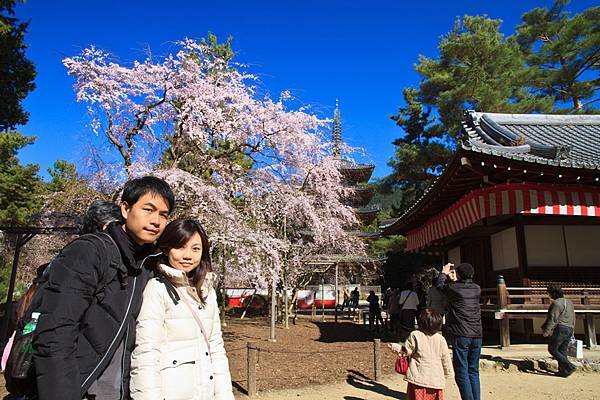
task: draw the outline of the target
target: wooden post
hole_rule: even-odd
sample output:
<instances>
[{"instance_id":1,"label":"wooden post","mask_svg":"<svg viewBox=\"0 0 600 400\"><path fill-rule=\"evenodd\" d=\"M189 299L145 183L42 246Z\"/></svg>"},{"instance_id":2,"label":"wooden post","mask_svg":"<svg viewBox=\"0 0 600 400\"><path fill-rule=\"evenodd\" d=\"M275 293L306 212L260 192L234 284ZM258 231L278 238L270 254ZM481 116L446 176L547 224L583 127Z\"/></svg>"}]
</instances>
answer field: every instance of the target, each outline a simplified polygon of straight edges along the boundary
<instances>
[{"instance_id":1,"label":"wooden post","mask_svg":"<svg viewBox=\"0 0 600 400\"><path fill-rule=\"evenodd\" d=\"M322 273L321 282L321 292L322 312L321 321L324 322L325 322L325 303L324 298L325 300L324 291L324 276Z\"/></svg>"},{"instance_id":2,"label":"wooden post","mask_svg":"<svg viewBox=\"0 0 600 400\"><path fill-rule=\"evenodd\" d=\"M258 354L258 348L255 344L248 342L247 345L247 386L248 396L251 397L255 396L257 394L256 375L256 369Z\"/></svg>"},{"instance_id":3,"label":"wooden post","mask_svg":"<svg viewBox=\"0 0 600 400\"><path fill-rule=\"evenodd\" d=\"M373 341L374 347L374 379L375 381L379 381L382 377L381 362L381 340L377 338Z\"/></svg>"},{"instance_id":4,"label":"wooden post","mask_svg":"<svg viewBox=\"0 0 600 400\"><path fill-rule=\"evenodd\" d=\"M276 276L274 272L272 277L271 296L271 316L270 331L269 342L276 342L276 332L275 328L276 320L276 301L277 291L276 284L277 286Z\"/></svg>"},{"instance_id":5,"label":"wooden post","mask_svg":"<svg viewBox=\"0 0 600 400\"><path fill-rule=\"evenodd\" d=\"M595 322L594 318L594 314L587 313L589 314L585 314L584 325L585 332L586 346L590 349L594 349L597 347L596 334Z\"/></svg>"},{"instance_id":6,"label":"wooden post","mask_svg":"<svg viewBox=\"0 0 600 400\"><path fill-rule=\"evenodd\" d=\"M17 273L17 268L18 266L21 249L25 241L22 241L22 236L19 232L17 235L15 246L15 253L13 261L6 300L5 312L4 315L0 335L0 344L4 345L9 337L9 322L12 311L13 303L13 296Z\"/></svg>"},{"instance_id":7,"label":"wooden post","mask_svg":"<svg viewBox=\"0 0 600 400\"><path fill-rule=\"evenodd\" d=\"M504 310L509 303L508 292L503 276L499 275L497 278L497 302L499 310ZM510 346L509 317L508 313L503 313L503 317L500 321L500 345L502 348Z\"/></svg>"},{"instance_id":8,"label":"wooden post","mask_svg":"<svg viewBox=\"0 0 600 400\"><path fill-rule=\"evenodd\" d=\"M336 324L338 321L338 301L339 297L338 282L338 278L339 268L338 263L336 263L335 268L335 296L334 305L335 311L334 309L335 320Z\"/></svg>"}]
</instances>

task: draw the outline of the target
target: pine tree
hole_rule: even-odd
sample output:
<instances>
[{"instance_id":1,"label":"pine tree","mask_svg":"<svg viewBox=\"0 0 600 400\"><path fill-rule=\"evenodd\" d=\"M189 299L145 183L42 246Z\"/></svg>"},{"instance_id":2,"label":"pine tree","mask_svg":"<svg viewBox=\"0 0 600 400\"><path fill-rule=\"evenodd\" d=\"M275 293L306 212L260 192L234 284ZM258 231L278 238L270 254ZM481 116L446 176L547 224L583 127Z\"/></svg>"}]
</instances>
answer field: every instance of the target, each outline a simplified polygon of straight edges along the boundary
<instances>
[{"instance_id":1,"label":"pine tree","mask_svg":"<svg viewBox=\"0 0 600 400\"><path fill-rule=\"evenodd\" d=\"M517 27L517 40L525 56L536 89L540 94L556 98L559 102L556 107L556 111L593 111L590 105L600 100L596 95L600 82L598 71L600 67L600 7L593 7L571 17L565 9L570 0L557 0L551 8L536 8L522 15L523 23Z\"/></svg>"},{"instance_id":2,"label":"pine tree","mask_svg":"<svg viewBox=\"0 0 600 400\"><path fill-rule=\"evenodd\" d=\"M31 164L20 165L17 153L23 148L35 141L35 137L29 137L16 132L0 133L0 225L12 225L25 224L29 216L40 208L41 202L39 195L41 182L38 174L39 166Z\"/></svg>"},{"instance_id":3,"label":"pine tree","mask_svg":"<svg viewBox=\"0 0 600 400\"><path fill-rule=\"evenodd\" d=\"M14 15L15 0L0 0L0 118L0 130L5 132L13 128L17 125L24 125L28 119L28 114L23 108L21 102L34 87L35 70L34 66L25 56L26 46L23 41L28 23L20 22Z\"/></svg>"}]
</instances>

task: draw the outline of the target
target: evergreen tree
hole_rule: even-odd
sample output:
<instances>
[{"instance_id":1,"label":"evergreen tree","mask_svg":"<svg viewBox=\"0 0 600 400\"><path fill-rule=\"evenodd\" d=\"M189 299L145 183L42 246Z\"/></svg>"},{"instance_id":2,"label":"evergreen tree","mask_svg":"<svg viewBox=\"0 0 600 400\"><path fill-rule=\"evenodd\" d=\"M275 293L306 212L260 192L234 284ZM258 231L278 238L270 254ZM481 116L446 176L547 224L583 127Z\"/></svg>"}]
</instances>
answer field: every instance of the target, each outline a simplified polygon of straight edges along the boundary
<instances>
[{"instance_id":1,"label":"evergreen tree","mask_svg":"<svg viewBox=\"0 0 600 400\"><path fill-rule=\"evenodd\" d=\"M490 19L484 16L467 16L456 20L454 27L447 35L443 36L438 47L440 57L433 59L421 55L415 69L423 77L419 87L418 100L428 106L434 107L444 130L452 139L460 132L460 125L465 109L473 109L490 112L529 113L535 111L546 112L550 110L554 100L532 94L529 87L531 72L524 64L524 57L516 40L512 37L507 38L499 31L501 20Z\"/></svg>"},{"instance_id":2,"label":"evergreen tree","mask_svg":"<svg viewBox=\"0 0 600 400\"><path fill-rule=\"evenodd\" d=\"M48 168L47 171L51 178L51 181L46 186L46 190L50 192L63 192L70 186L76 183L80 178L76 170L75 164L68 162L65 160L59 160L54 162L53 168Z\"/></svg>"},{"instance_id":3,"label":"evergreen tree","mask_svg":"<svg viewBox=\"0 0 600 400\"><path fill-rule=\"evenodd\" d=\"M5 132L27 122L28 114L23 108L21 102L35 86L33 82L36 74L34 66L25 56L26 46L23 42L28 23L20 22L14 15L15 0L0 0L0 109L0 130Z\"/></svg>"},{"instance_id":4,"label":"evergreen tree","mask_svg":"<svg viewBox=\"0 0 600 400\"><path fill-rule=\"evenodd\" d=\"M593 7L571 17L564 9L570 0L557 0L551 8L536 8L522 15L523 23L517 27L517 40L525 56L536 89L539 93L555 98L561 102L556 106L556 111L588 111L593 111L590 105L600 99L595 96L600 84L598 71L600 67L600 7Z\"/></svg>"},{"instance_id":5,"label":"evergreen tree","mask_svg":"<svg viewBox=\"0 0 600 400\"><path fill-rule=\"evenodd\" d=\"M452 140L435 118L431 116L432 110L430 106L426 107L417 100L418 92L415 88L406 88L403 93L406 105L399 109L399 113L391 118L406 132L404 136L394 141L395 151L395 157L387 164L393 168L392 174L385 178L384 183L390 186L396 186L402 188L402 194L400 198L400 203L394 206L396 213L404 210L418 198L432 181L441 171L452 155L450 149Z\"/></svg>"},{"instance_id":6,"label":"evergreen tree","mask_svg":"<svg viewBox=\"0 0 600 400\"><path fill-rule=\"evenodd\" d=\"M24 224L32 213L39 209L41 201L39 195L41 182L38 175L39 166L30 164L24 166L20 165L17 155L20 150L35 141L35 137L29 137L16 132L0 133L0 224L9 225Z\"/></svg>"}]
</instances>

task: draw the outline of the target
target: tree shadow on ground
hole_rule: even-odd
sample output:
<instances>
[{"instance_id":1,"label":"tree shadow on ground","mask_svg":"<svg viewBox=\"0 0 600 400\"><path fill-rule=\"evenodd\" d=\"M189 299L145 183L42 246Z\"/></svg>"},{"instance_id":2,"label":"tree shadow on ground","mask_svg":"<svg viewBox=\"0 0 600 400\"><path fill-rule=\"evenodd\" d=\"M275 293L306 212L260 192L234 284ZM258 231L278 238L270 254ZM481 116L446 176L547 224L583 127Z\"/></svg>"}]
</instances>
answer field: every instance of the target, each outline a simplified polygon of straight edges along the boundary
<instances>
[{"instance_id":1,"label":"tree shadow on ground","mask_svg":"<svg viewBox=\"0 0 600 400\"><path fill-rule=\"evenodd\" d=\"M384 333L383 329L377 330L370 330L358 324L350 322L318 322L314 321L313 323L319 328L320 334L318 341L326 343L345 342L366 342L371 341L375 338L382 338L386 336Z\"/></svg>"},{"instance_id":2,"label":"tree shadow on ground","mask_svg":"<svg viewBox=\"0 0 600 400\"><path fill-rule=\"evenodd\" d=\"M394 390L380 383L374 381L358 371L354 370L348 370L346 382L350 385L356 388L373 392L390 398L397 399L406 400L406 394L402 392ZM352 400L361 399L352 396L345 396L344 400Z\"/></svg>"},{"instance_id":3,"label":"tree shadow on ground","mask_svg":"<svg viewBox=\"0 0 600 400\"><path fill-rule=\"evenodd\" d=\"M232 386L240 393L247 396L248 394L248 392L246 388L242 386L239 382L235 381L232 380Z\"/></svg>"}]
</instances>

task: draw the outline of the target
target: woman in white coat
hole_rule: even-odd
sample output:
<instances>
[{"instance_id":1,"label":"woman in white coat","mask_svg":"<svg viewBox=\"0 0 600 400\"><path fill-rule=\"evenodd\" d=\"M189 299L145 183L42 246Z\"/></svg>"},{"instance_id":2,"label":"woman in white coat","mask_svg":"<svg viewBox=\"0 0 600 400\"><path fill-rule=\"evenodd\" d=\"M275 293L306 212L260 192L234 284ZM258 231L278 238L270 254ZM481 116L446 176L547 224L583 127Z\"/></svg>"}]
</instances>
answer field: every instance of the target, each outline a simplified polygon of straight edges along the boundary
<instances>
[{"instance_id":1,"label":"woman in white coat","mask_svg":"<svg viewBox=\"0 0 600 400\"><path fill-rule=\"evenodd\" d=\"M228 362L224 346L214 283L215 274L211 270L208 238L202 226L196 221L188 219L177 219L168 224L157 244L164 255L162 262L156 266L156 277L149 281L144 291L142 307L137 321L136 336L136 347L133 352L131 366L131 396L133 400L234 400Z\"/></svg>"}]
</instances>

